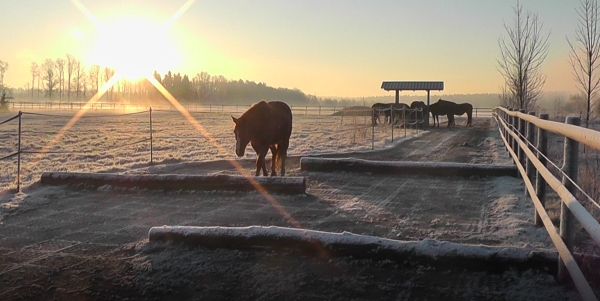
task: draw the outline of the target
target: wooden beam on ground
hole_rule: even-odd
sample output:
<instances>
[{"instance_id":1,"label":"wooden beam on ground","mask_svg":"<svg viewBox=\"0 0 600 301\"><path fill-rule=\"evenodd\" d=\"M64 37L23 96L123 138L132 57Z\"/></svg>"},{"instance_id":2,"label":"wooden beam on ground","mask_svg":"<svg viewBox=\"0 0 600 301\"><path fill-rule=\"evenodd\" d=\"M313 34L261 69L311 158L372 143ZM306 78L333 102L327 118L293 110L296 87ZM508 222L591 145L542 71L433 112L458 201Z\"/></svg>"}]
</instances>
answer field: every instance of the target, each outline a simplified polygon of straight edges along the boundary
<instances>
[{"instance_id":1,"label":"wooden beam on ground","mask_svg":"<svg viewBox=\"0 0 600 301\"><path fill-rule=\"evenodd\" d=\"M304 177L251 177L224 175L186 175L164 174L139 174L133 175L102 173L81 173L59 172L44 172L41 176L41 183L49 185L80 185L96 187L107 185L118 187L132 188L136 187L149 189L184 190L197 190L210 191L217 190L240 191L254 191L261 190L275 193L292 194L304 194L306 190L306 182Z\"/></svg>"},{"instance_id":2,"label":"wooden beam on ground","mask_svg":"<svg viewBox=\"0 0 600 301\"><path fill-rule=\"evenodd\" d=\"M302 157L300 161L301 170L306 171L329 172L344 171L351 172L391 174L418 175L451 176L505 176L518 177L518 171L516 167L512 165L473 164L466 163L444 162L427 162L405 161L375 161L350 158L330 158Z\"/></svg>"},{"instance_id":3,"label":"wooden beam on ground","mask_svg":"<svg viewBox=\"0 0 600 301\"><path fill-rule=\"evenodd\" d=\"M228 227L159 226L150 228L148 236L150 242L163 241L177 242L195 246L214 248L247 249L263 249L267 248L297 251L317 256L331 257L350 256L357 258L377 260L389 260L402 263L409 261L438 266L457 267L464 269L502 271L512 268L521 270L534 269L550 272L557 267L557 253L552 251L539 251L529 248L484 246L463 244L427 239L420 241L401 241L372 236L360 235L346 232L335 233L312 230L270 226Z\"/></svg>"}]
</instances>

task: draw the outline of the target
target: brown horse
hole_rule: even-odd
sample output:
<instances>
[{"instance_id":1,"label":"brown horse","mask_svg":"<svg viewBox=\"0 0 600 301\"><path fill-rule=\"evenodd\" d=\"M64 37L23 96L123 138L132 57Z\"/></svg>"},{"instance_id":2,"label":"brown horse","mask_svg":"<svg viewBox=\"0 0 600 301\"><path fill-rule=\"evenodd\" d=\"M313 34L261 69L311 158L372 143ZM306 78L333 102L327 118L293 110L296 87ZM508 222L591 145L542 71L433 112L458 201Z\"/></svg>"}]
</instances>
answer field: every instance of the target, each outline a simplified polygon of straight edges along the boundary
<instances>
[{"instance_id":1,"label":"brown horse","mask_svg":"<svg viewBox=\"0 0 600 301\"><path fill-rule=\"evenodd\" d=\"M267 177L267 172L265 158L269 148L272 154L271 167L271 176L276 176L276 167L279 162L281 165L281 176L285 176L285 162L287 155L287 151L292 130L292 113L290 107L285 103L278 101L267 102L263 100L255 104L238 118L232 117L235 127L234 131L236 138L236 154L240 157L244 156L246 146L250 143L258 156L256 163L256 176L259 176L261 168L263 171L263 175Z\"/></svg>"},{"instance_id":2,"label":"brown horse","mask_svg":"<svg viewBox=\"0 0 600 301\"><path fill-rule=\"evenodd\" d=\"M437 103L439 103L442 111L451 114L455 115L460 116L466 113L468 118L466 126L472 126L472 116L473 106L469 103L465 103L457 104L453 102L445 100L440 98ZM454 120L451 125L455 125Z\"/></svg>"},{"instance_id":3,"label":"brown horse","mask_svg":"<svg viewBox=\"0 0 600 301\"><path fill-rule=\"evenodd\" d=\"M432 115L433 119L433 127L435 127L437 119L437 123L438 129L440 125L439 120L439 116L442 115L446 115L448 120L447 128L455 124L454 118L454 114L448 113L447 113L445 108L441 107L443 106L439 103L440 102L429 105L429 111Z\"/></svg>"}]
</instances>

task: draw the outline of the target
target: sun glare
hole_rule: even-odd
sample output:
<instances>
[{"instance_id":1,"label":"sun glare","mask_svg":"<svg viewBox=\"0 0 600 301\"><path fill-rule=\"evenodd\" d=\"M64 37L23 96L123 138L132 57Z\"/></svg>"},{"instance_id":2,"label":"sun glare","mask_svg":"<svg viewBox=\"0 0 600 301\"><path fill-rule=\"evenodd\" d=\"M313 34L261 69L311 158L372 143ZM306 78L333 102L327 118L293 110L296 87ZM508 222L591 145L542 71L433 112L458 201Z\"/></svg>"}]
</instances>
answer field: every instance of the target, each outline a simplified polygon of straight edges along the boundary
<instances>
[{"instance_id":1,"label":"sun glare","mask_svg":"<svg viewBox=\"0 0 600 301\"><path fill-rule=\"evenodd\" d=\"M124 77L131 80L140 79L156 70L162 73L177 68L179 61L179 54L168 39L165 27L161 23L134 17L130 17L125 19L115 20L109 23L100 25L98 29L98 38L89 59L90 63L113 68Z\"/></svg>"}]
</instances>

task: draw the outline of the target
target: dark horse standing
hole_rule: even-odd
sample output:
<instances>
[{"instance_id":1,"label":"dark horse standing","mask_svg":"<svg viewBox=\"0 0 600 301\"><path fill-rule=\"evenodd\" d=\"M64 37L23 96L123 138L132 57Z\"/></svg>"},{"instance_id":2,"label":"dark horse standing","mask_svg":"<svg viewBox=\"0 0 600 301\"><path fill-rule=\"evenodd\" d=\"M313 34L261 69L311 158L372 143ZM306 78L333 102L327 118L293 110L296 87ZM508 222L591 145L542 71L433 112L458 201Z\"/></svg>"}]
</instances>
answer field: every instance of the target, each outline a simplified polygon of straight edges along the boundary
<instances>
[{"instance_id":1,"label":"dark horse standing","mask_svg":"<svg viewBox=\"0 0 600 301\"><path fill-rule=\"evenodd\" d=\"M285 160L287 156L287 151L292 130L292 113L290 107L285 103L278 101L267 102L263 100L255 104L238 118L232 117L235 127L234 131L236 138L236 153L240 158L244 155L246 146L250 143L258 156L256 163L256 176L259 176L261 168L263 171L263 175L267 177L267 172L265 158L269 148L272 154L271 167L271 176L276 176L276 171L277 163L281 163L281 176L285 176Z\"/></svg>"},{"instance_id":2,"label":"dark horse standing","mask_svg":"<svg viewBox=\"0 0 600 301\"><path fill-rule=\"evenodd\" d=\"M415 122L417 128L421 127L422 129L423 125L424 118L428 118L429 114L428 109L428 107L424 102L420 101L413 101L410 106L410 109L415 111L410 113L410 118L411 122ZM421 109L420 111L414 109Z\"/></svg>"},{"instance_id":3,"label":"dark horse standing","mask_svg":"<svg viewBox=\"0 0 600 301\"><path fill-rule=\"evenodd\" d=\"M453 125L454 125L455 121L454 120L454 114L448 113L447 114L446 108L444 108L440 102L429 105L429 111L432 115L433 119L433 127L435 127L437 120L437 126L439 127L440 125L439 120L439 116L442 115L446 115L448 120L448 122L447 126L449 127Z\"/></svg>"},{"instance_id":4,"label":"dark horse standing","mask_svg":"<svg viewBox=\"0 0 600 301\"><path fill-rule=\"evenodd\" d=\"M437 103L441 108L442 111L448 113L446 114L451 114L455 115L460 116L466 113L467 115L467 122L466 126L472 126L472 116L473 106L469 103L465 103L457 104L450 101L444 100L440 98ZM454 124L454 117L451 125L449 122L449 126Z\"/></svg>"}]
</instances>

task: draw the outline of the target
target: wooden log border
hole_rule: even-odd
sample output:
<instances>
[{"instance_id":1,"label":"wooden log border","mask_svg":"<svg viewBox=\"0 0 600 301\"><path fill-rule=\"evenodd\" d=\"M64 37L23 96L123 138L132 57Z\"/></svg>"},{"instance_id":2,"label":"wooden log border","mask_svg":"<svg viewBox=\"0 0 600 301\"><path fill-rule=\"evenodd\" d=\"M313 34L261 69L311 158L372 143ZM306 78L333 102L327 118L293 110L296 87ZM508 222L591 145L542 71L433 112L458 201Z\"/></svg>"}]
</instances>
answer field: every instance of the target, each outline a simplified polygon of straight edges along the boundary
<instances>
[{"instance_id":1,"label":"wooden log border","mask_svg":"<svg viewBox=\"0 0 600 301\"><path fill-rule=\"evenodd\" d=\"M466 177L473 176L505 176L518 177L518 170L515 166L511 165L472 164L466 163L444 162L427 162L405 161L377 161L349 158L331 158L301 157L300 162L301 170L305 171L328 172L334 172L338 171L385 174L414 175L455 176L462 176Z\"/></svg>"},{"instance_id":2,"label":"wooden log border","mask_svg":"<svg viewBox=\"0 0 600 301\"><path fill-rule=\"evenodd\" d=\"M257 186L269 192L287 194L305 194L306 188L306 182L304 177L250 177L226 175L186 175L164 174L139 174L133 175L102 173L80 173L58 172L44 172L41 176L41 183L49 185L81 185L94 187L98 187L108 185L119 187L131 188L136 187L150 189L179 190L193 190L212 191L217 190L240 191L257 191Z\"/></svg>"},{"instance_id":3,"label":"wooden log border","mask_svg":"<svg viewBox=\"0 0 600 301\"><path fill-rule=\"evenodd\" d=\"M371 236L353 234L348 232L336 233L273 226L223 227L164 226L150 228L148 236L150 242L164 241L211 248L223 248L247 250L264 250L264 248L297 251L316 256L347 257L376 260L388 260L400 263L415 262L443 267L499 272L513 268L518 270L535 269L551 273L555 272L557 264L557 253L553 251L542 251L526 248L460 244L450 242L427 239L420 241L401 241Z\"/></svg>"}]
</instances>

